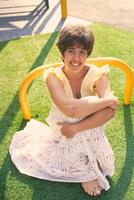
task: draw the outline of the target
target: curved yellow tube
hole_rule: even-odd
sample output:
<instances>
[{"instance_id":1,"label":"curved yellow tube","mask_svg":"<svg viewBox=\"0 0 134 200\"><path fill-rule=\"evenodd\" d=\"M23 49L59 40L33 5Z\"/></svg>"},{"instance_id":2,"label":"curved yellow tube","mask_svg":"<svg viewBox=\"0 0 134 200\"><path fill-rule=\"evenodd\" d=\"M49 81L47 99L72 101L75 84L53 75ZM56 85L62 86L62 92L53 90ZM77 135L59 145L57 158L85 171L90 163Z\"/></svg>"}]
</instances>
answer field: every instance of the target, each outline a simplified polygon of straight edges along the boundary
<instances>
[{"instance_id":1,"label":"curved yellow tube","mask_svg":"<svg viewBox=\"0 0 134 200\"><path fill-rule=\"evenodd\" d=\"M19 99L21 110L22 110L23 118L27 120L30 120L32 116L31 115L28 103L27 96L27 90L32 82L33 80L42 75L43 71L48 68L53 67L57 67L61 65L61 63L56 63L52 64L44 65L33 70L27 74L27 75L22 82L20 86L19 93Z\"/></svg>"},{"instance_id":2,"label":"curved yellow tube","mask_svg":"<svg viewBox=\"0 0 134 200\"><path fill-rule=\"evenodd\" d=\"M134 84L134 77L133 73L127 64L123 61L119 59L110 57L105 57L101 58L92 58L88 60L87 61L88 64L94 64L100 67L106 64L112 65L112 66L120 68L125 74L126 76L126 81L124 93L124 104L127 105L131 102L130 101ZM55 64L50 64L44 65L33 70L25 77L21 84L19 91L19 98L20 104L24 119L29 120L32 118L29 107L27 97L27 90L33 80L42 75L43 70L52 67L57 67L63 64L61 63L53 63Z\"/></svg>"}]
</instances>

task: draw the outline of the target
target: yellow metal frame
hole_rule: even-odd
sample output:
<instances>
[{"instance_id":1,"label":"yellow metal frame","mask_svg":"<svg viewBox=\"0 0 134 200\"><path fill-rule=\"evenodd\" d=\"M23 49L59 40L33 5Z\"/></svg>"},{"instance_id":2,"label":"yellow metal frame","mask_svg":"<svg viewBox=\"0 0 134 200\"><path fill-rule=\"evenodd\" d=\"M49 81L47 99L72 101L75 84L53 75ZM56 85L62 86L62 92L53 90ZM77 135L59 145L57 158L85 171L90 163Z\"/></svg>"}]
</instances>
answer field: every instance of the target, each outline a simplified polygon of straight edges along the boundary
<instances>
[{"instance_id":1,"label":"yellow metal frame","mask_svg":"<svg viewBox=\"0 0 134 200\"><path fill-rule=\"evenodd\" d=\"M62 19L66 19L67 15L67 0L60 0L61 4L61 9Z\"/></svg>"},{"instance_id":2,"label":"yellow metal frame","mask_svg":"<svg viewBox=\"0 0 134 200\"><path fill-rule=\"evenodd\" d=\"M112 65L112 66L120 68L125 74L126 80L124 92L124 104L126 105L130 104L130 103L132 92L134 85L134 77L133 73L128 65L123 61L119 59L111 57L105 57L101 58L92 58L88 60L87 61L88 64L94 64L100 67L106 64ZM27 97L27 92L28 88L33 80L42 75L43 70L52 67L57 67L63 64L61 63L53 63L55 64L50 64L44 65L33 70L25 77L21 84L19 91L19 99L22 112L24 119L29 120L32 118L29 107Z\"/></svg>"}]
</instances>

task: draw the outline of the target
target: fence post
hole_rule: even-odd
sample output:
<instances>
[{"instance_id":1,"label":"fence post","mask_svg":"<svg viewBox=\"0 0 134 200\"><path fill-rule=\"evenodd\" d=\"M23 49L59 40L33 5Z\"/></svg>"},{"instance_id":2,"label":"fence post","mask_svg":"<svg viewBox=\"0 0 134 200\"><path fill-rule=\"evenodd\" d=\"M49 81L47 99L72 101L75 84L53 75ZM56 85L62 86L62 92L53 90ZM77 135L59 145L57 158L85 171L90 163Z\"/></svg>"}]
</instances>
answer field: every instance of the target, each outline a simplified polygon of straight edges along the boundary
<instances>
[{"instance_id":1,"label":"fence post","mask_svg":"<svg viewBox=\"0 0 134 200\"><path fill-rule=\"evenodd\" d=\"M49 8L49 0L46 0L46 4L48 10Z\"/></svg>"}]
</instances>

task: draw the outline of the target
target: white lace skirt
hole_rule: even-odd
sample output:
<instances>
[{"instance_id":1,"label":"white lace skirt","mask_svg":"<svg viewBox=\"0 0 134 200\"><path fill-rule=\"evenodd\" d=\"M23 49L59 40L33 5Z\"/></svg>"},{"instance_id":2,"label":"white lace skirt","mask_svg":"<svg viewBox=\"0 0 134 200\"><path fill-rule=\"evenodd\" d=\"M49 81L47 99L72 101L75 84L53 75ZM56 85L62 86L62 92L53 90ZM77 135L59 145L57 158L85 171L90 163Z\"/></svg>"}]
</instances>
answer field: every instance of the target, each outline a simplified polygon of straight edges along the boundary
<instances>
[{"instance_id":1,"label":"white lace skirt","mask_svg":"<svg viewBox=\"0 0 134 200\"><path fill-rule=\"evenodd\" d=\"M13 162L19 171L24 174L42 179L53 181L70 182L86 182L91 180L98 179L99 184L103 189L108 190L110 186L106 178L107 175L112 176L115 170L114 167L114 157L113 152L109 143L104 133L104 126L84 131L77 134L72 138L68 139L63 136L60 131L60 127L55 123L58 121L66 121L67 119L65 116L62 116L58 109L54 108L51 111L47 120L50 127L38 121L33 119L28 122L26 126L23 131L16 132L12 140L9 151ZM74 121L74 119L68 118L68 122L69 121Z\"/></svg>"}]
</instances>

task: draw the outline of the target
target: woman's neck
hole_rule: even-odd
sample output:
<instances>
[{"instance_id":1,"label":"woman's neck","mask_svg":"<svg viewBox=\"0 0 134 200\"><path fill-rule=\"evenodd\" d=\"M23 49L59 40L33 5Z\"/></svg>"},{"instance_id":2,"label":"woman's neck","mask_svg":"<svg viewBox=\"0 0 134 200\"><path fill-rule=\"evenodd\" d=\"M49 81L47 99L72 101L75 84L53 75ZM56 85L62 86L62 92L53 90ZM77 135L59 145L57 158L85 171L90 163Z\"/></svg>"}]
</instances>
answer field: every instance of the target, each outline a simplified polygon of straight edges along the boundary
<instances>
[{"instance_id":1,"label":"woman's neck","mask_svg":"<svg viewBox=\"0 0 134 200\"><path fill-rule=\"evenodd\" d=\"M63 69L63 70L67 77L69 81L76 81L83 80L83 79L88 71L89 69L89 67L88 66L84 66L82 69L77 72L75 71L74 73L73 71L69 69L64 66Z\"/></svg>"}]
</instances>

